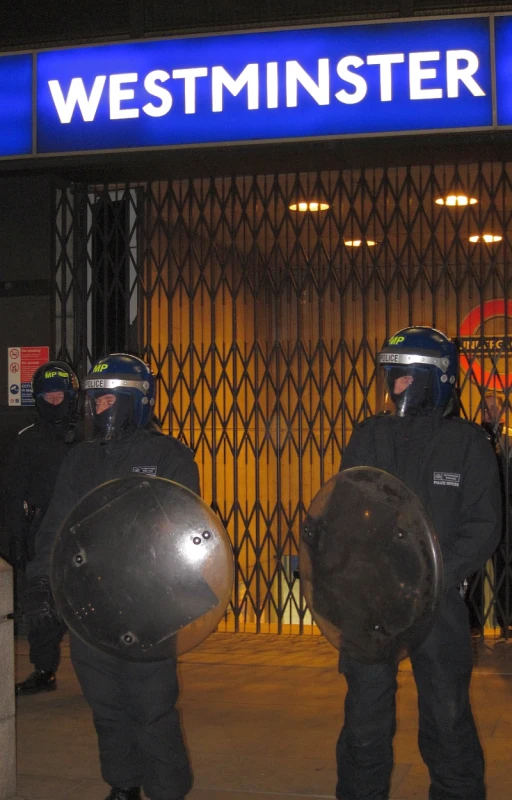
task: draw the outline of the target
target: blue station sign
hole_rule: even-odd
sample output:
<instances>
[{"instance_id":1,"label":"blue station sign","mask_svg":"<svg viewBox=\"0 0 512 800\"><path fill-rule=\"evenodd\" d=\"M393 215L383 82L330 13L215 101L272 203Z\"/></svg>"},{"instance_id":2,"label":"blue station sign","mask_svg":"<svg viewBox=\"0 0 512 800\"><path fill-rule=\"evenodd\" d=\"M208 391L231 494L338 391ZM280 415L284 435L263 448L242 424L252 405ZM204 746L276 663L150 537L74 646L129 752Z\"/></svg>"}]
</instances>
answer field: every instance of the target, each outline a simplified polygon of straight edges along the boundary
<instances>
[{"instance_id":1,"label":"blue station sign","mask_svg":"<svg viewBox=\"0 0 512 800\"><path fill-rule=\"evenodd\" d=\"M8 55L0 56L0 157L30 155L33 149L32 134L32 94L33 72L33 55L23 54L21 55Z\"/></svg>"},{"instance_id":2,"label":"blue station sign","mask_svg":"<svg viewBox=\"0 0 512 800\"><path fill-rule=\"evenodd\" d=\"M484 130L512 124L512 92L509 87L512 70L512 16L480 16L266 31L69 48L30 54L0 56L0 157L272 141L472 129Z\"/></svg>"},{"instance_id":3,"label":"blue station sign","mask_svg":"<svg viewBox=\"0 0 512 800\"><path fill-rule=\"evenodd\" d=\"M497 122L498 126L512 126L512 17L506 16L495 18L495 40L496 62L496 92Z\"/></svg>"}]
</instances>

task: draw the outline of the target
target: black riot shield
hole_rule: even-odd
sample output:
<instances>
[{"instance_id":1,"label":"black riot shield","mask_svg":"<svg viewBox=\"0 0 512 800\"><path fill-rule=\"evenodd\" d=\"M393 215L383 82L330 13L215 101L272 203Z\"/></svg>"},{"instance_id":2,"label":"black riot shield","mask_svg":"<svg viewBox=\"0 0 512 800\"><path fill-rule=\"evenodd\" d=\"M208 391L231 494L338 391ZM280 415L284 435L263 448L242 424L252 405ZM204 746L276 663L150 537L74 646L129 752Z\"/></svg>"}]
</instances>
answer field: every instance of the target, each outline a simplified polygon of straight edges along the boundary
<instances>
[{"instance_id":1,"label":"black riot shield","mask_svg":"<svg viewBox=\"0 0 512 800\"><path fill-rule=\"evenodd\" d=\"M212 632L225 612L233 586L234 564L231 544L219 519L197 495L180 485L164 479L135 476L111 481L98 487L83 498L70 513L57 536L52 556L51 583L57 609L71 630L88 644L130 660L155 660L174 656L192 649Z\"/></svg>"},{"instance_id":2,"label":"black riot shield","mask_svg":"<svg viewBox=\"0 0 512 800\"><path fill-rule=\"evenodd\" d=\"M432 523L417 496L397 478L381 470L368 467L355 467L339 473L325 484L314 498L301 532L300 551L300 573L302 589L315 620L326 637L343 652L364 663L390 662L404 657L424 640L434 617L442 592L442 556Z\"/></svg>"}]
</instances>

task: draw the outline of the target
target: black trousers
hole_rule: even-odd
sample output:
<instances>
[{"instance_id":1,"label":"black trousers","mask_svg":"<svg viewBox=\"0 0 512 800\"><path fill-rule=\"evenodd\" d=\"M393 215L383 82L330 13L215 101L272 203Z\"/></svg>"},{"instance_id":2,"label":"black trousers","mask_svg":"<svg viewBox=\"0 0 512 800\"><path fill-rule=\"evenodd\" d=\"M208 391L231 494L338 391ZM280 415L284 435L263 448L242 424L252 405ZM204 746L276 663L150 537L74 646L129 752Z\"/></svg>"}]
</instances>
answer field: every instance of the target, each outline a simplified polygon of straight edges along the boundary
<instances>
[{"instance_id":1,"label":"black trousers","mask_svg":"<svg viewBox=\"0 0 512 800\"><path fill-rule=\"evenodd\" d=\"M431 785L429 795L430 800L485 800L483 756L470 707L469 689L472 667L472 655L467 608L455 587L445 595L438 617L425 642L410 656L418 694L419 720L419 750L430 772ZM348 689L345 705L345 720L337 745L338 782L335 796L340 800L388 800L393 759L393 738L396 726L395 698L397 686L397 664L362 665L341 654L339 670L345 673Z\"/></svg>"},{"instance_id":2,"label":"black trousers","mask_svg":"<svg viewBox=\"0 0 512 800\"><path fill-rule=\"evenodd\" d=\"M30 660L36 669L51 672L56 672L60 662L60 647L66 628L63 623L56 621L51 627L47 627L42 631L37 629L28 631L29 651Z\"/></svg>"},{"instance_id":3,"label":"black trousers","mask_svg":"<svg viewBox=\"0 0 512 800\"><path fill-rule=\"evenodd\" d=\"M35 669L50 672L56 672L60 662L60 646L64 635L67 629L63 622L55 620L52 624L48 623L43 629L37 628L33 630L28 629L29 654L30 662L34 665ZM25 570L17 568L13 571L15 575L15 599L17 612L22 616L24 607L24 600L27 583Z\"/></svg>"},{"instance_id":4,"label":"black trousers","mask_svg":"<svg viewBox=\"0 0 512 800\"><path fill-rule=\"evenodd\" d=\"M184 744L178 712L175 708L179 692L175 659L152 662L130 662L102 652L85 644L71 634L71 659L84 695L91 708L98 739L102 776L108 785L122 787L142 786L147 797L153 800L175 800L184 796L191 788L192 778L186 749Z\"/></svg>"}]
</instances>

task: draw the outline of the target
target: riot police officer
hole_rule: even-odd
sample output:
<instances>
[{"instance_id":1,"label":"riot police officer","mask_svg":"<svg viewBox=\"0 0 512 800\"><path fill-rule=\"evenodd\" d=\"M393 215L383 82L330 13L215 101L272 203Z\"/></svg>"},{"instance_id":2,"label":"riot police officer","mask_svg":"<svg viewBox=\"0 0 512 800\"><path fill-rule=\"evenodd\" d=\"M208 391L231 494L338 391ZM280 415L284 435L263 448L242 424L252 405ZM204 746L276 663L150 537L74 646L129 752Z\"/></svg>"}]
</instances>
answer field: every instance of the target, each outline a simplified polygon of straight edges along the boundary
<instances>
[{"instance_id":1,"label":"riot police officer","mask_svg":"<svg viewBox=\"0 0 512 800\"><path fill-rule=\"evenodd\" d=\"M176 439L162 434L151 422L155 398L155 380L148 366L137 357L125 354L112 354L97 362L85 380L85 412L86 440L70 453L59 476L53 499L41 529L35 559L30 563L26 614L43 627L56 616L52 600L48 575L53 544L61 524L70 511L86 494L110 480L138 475L163 477L176 482L199 494L199 475L192 451ZM98 738L102 776L111 789L108 800L139 800L142 786L146 796L152 800L182 800L191 787L191 773L175 704L178 698L178 683L175 658L156 661L128 661L90 646L71 633L71 658L85 697L91 707Z\"/></svg>"},{"instance_id":2,"label":"riot police officer","mask_svg":"<svg viewBox=\"0 0 512 800\"><path fill-rule=\"evenodd\" d=\"M443 557L445 587L440 609L427 638L410 656L418 692L420 752L430 772L430 800L484 800L484 761L470 705L469 688L472 666L472 653L467 609L459 592L459 584L484 564L498 545L501 529L500 485L495 456L481 427L450 414L457 369L457 354L454 344L442 333L429 327L408 327L393 335L378 357L385 380L384 386L393 413L382 413L363 422L354 431L343 459L342 469L358 466L377 467L398 477L417 495L434 523ZM362 664L340 650L340 666L347 682L344 724L337 745L338 782L336 796L340 800L388 800L393 760L392 744L396 723L395 703L397 663Z\"/></svg>"},{"instance_id":3,"label":"riot police officer","mask_svg":"<svg viewBox=\"0 0 512 800\"><path fill-rule=\"evenodd\" d=\"M79 387L77 377L69 365L61 361L51 361L38 368L32 378L32 391L38 416L37 422L19 432L7 477L6 495L7 523L10 532L12 557L18 574L23 573L34 554L37 533L50 501L61 463L78 438L78 424L77 401ZM59 620L41 630L29 626L28 635L31 662L35 668L31 675L15 687L16 695L29 695L56 689L56 673L60 658L60 645L65 628Z\"/></svg>"}]
</instances>

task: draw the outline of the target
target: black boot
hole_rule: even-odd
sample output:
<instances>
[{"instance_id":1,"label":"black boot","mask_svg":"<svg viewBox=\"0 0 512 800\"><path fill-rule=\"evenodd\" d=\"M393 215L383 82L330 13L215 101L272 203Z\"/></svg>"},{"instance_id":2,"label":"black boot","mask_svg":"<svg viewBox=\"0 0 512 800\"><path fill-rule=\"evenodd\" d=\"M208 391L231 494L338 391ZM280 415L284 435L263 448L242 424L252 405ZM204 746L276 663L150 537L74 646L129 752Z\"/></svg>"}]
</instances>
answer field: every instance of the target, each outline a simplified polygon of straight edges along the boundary
<instances>
[{"instance_id":1,"label":"black boot","mask_svg":"<svg viewBox=\"0 0 512 800\"><path fill-rule=\"evenodd\" d=\"M140 800L141 796L140 787L121 788L117 787L112 787L111 792L105 800Z\"/></svg>"},{"instance_id":2,"label":"black boot","mask_svg":"<svg viewBox=\"0 0 512 800\"><path fill-rule=\"evenodd\" d=\"M23 682L15 684L15 694L18 696L32 695L42 692L46 692L55 690L57 685L55 674L56 673L42 670L36 670Z\"/></svg>"}]
</instances>

